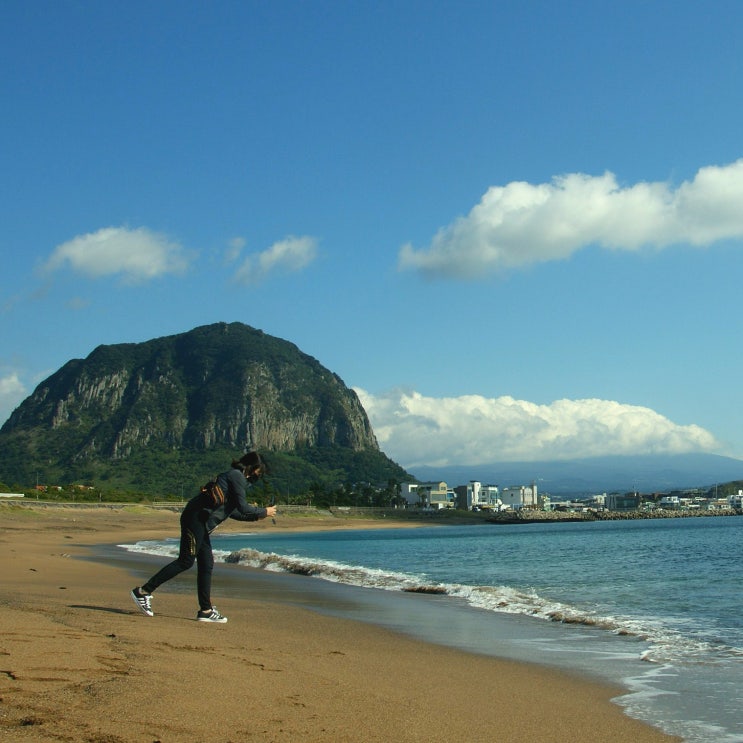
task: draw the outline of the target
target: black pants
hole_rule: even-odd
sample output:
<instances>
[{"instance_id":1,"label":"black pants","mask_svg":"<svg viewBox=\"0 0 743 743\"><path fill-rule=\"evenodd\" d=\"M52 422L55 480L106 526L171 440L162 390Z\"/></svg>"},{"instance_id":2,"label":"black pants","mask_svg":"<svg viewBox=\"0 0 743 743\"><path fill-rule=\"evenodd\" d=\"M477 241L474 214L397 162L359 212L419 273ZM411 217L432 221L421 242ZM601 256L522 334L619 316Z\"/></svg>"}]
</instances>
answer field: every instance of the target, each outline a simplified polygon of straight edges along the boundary
<instances>
[{"instance_id":1,"label":"black pants","mask_svg":"<svg viewBox=\"0 0 743 743\"><path fill-rule=\"evenodd\" d=\"M141 590L151 593L161 585L197 563L197 592L200 609L206 611L211 610L211 584L214 561L210 538L203 519L204 512L196 501L191 501L182 512L180 519L181 530L179 554L178 558L165 566L142 586Z\"/></svg>"}]
</instances>

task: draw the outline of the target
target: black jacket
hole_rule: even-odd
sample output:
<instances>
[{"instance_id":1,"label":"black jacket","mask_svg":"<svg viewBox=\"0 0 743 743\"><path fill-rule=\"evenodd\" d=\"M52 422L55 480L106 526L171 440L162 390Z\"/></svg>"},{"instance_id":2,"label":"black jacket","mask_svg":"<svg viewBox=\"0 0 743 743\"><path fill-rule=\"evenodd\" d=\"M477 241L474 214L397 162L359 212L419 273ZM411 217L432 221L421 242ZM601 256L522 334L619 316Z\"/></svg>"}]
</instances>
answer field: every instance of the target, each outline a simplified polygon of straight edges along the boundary
<instances>
[{"instance_id":1,"label":"black jacket","mask_svg":"<svg viewBox=\"0 0 743 743\"><path fill-rule=\"evenodd\" d=\"M249 504L246 499L246 492L251 486L241 470L234 468L217 476L217 482L225 494L225 500L222 505L212 508L204 509L209 512L206 521L206 528L210 532L229 517L235 519L243 521L255 521L265 518L267 514L266 509Z\"/></svg>"}]
</instances>

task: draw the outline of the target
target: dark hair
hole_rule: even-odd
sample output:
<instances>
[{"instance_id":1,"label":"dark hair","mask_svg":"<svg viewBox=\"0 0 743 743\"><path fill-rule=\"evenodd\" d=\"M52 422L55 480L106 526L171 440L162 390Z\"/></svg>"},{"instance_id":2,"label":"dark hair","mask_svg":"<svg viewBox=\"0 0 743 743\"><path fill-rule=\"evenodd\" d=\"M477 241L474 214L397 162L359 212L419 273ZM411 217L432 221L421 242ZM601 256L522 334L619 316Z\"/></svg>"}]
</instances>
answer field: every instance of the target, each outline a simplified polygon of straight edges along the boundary
<instances>
[{"instance_id":1,"label":"dark hair","mask_svg":"<svg viewBox=\"0 0 743 743\"><path fill-rule=\"evenodd\" d=\"M267 470L267 464L258 452L252 451L242 456L239 460L233 460L231 466L242 471L249 470L259 467Z\"/></svg>"}]
</instances>

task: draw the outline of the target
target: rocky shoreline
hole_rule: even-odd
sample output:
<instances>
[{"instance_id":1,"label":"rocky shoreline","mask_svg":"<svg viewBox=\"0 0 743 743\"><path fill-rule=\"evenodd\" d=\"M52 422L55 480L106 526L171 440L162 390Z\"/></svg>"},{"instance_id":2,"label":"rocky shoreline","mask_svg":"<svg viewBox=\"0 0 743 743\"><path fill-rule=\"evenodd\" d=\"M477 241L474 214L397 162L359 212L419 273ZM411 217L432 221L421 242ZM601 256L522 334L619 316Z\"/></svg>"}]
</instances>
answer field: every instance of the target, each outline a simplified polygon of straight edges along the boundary
<instances>
[{"instance_id":1,"label":"rocky shoreline","mask_svg":"<svg viewBox=\"0 0 743 743\"><path fill-rule=\"evenodd\" d=\"M693 518L723 516L738 516L743 515L743 511L736 509L722 509L711 511L668 510L658 509L651 511L590 511L586 512L542 511L523 510L515 512L503 512L490 514L485 519L488 523L503 524L527 523L562 522L582 522L679 518Z\"/></svg>"}]
</instances>

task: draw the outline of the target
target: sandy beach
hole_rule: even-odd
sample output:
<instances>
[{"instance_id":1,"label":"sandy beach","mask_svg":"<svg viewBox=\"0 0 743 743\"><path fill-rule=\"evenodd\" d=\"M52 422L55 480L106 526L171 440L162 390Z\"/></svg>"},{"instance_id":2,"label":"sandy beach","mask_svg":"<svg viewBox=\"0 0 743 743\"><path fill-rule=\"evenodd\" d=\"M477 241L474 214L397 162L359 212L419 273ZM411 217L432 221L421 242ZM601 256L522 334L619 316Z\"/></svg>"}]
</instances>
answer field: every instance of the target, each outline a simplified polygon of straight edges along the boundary
<instances>
[{"instance_id":1,"label":"sandy beach","mask_svg":"<svg viewBox=\"0 0 743 743\"><path fill-rule=\"evenodd\" d=\"M237 743L241 741L314 742L466 741L658 743L675 739L628 717L610 700L623 690L549 669L486 657L421 642L370 625L328 617L284 603L220 594L220 564L215 567L214 600L230 621L224 625L197 623L194 591L195 569L177 579L180 591L165 585L157 592L153 619L140 614L129 597L129 590L165 561L146 563L137 571L117 563L90 559L92 546L178 536L178 513L141 507L65 508L0 504L0 741L87 741L93 743ZM380 523L294 517L258 523L256 528L379 528Z\"/></svg>"}]
</instances>

